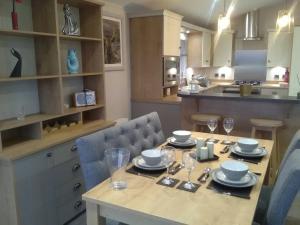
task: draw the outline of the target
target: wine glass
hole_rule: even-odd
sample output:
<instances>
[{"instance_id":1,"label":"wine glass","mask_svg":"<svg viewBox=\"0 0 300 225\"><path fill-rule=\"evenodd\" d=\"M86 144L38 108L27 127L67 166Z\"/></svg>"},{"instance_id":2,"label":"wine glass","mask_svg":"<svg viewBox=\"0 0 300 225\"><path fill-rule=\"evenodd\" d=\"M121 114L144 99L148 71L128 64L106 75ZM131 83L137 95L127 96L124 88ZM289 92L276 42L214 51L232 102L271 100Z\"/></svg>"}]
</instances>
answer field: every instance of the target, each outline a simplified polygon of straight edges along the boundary
<instances>
[{"instance_id":1,"label":"wine glass","mask_svg":"<svg viewBox=\"0 0 300 225\"><path fill-rule=\"evenodd\" d=\"M191 157L189 152L185 152L187 153L184 153L183 159L184 167L187 169L188 173L188 183L187 181L184 185L184 188L190 190L193 188L194 188L195 185L192 183L190 178L192 170L195 168L196 164L196 163L195 159Z\"/></svg>"},{"instance_id":2,"label":"wine glass","mask_svg":"<svg viewBox=\"0 0 300 225\"><path fill-rule=\"evenodd\" d=\"M169 173L169 169L171 165L172 165L176 158L175 148L174 148L170 146L164 146L166 147L162 148L162 163L167 166L167 177L162 180L162 183L166 185L169 185L173 183L174 181L174 180L170 178Z\"/></svg>"},{"instance_id":3,"label":"wine glass","mask_svg":"<svg viewBox=\"0 0 300 225\"><path fill-rule=\"evenodd\" d=\"M219 122L215 119L210 119L207 121L207 125L210 130L210 133L213 135L214 132L217 127L218 123ZM215 139L212 137L208 140L213 142Z\"/></svg>"},{"instance_id":4,"label":"wine glass","mask_svg":"<svg viewBox=\"0 0 300 225\"><path fill-rule=\"evenodd\" d=\"M229 139L229 135L232 130L233 130L234 124L234 119L232 118L225 118L223 122L223 126L225 131L226 131L227 135L227 140L224 142L229 144L232 142Z\"/></svg>"}]
</instances>

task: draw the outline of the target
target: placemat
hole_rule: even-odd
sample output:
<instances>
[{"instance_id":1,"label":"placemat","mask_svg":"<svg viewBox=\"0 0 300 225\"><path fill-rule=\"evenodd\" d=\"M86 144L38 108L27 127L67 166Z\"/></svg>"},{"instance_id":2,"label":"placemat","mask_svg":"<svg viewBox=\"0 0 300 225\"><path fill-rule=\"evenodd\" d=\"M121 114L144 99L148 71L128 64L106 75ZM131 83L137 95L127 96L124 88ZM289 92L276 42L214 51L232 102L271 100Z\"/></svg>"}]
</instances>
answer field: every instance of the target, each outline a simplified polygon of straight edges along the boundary
<instances>
[{"instance_id":1,"label":"placemat","mask_svg":"<svg viewBox=\"0 0 300 225\"><path fill-rule=\"evenodd\" d=\"M180 146L170 143L168 143L165 145L175 147L177 149L191 149L195 147L196 145L196 144L188 146Z\"/></svg>"},{"instance_id":2,"label":"placemat","mask_svg":"<svg viewBox=\"0 0 300 225\"><path fill-rule=\"evenodd\" d=\"M159 170L155 171L150 171L141 169L134 166L131 166L130 168L126 170L126 172L140 176L148 177L151 178L151 177L156 178L162 175L166 170L166 169Z\"/></svg>"},{"instance_id":3,"label":"placemat","mask_svg":"<svg viewBox=\"0 0 300 225\"><path fill-rule=\"evenodd\" d=\"M198 190L201 185L199 184L194 183L193 182L194 186L192 189L188 189L184 188L185 183L186 183L188 182L184 181L179 184L181 185L178 185L177 189L183 190L186 191L193 193L194 193Z\"/></svg>"},{"instance_id":4,"label":"placemat","mask_svg":"<svg viewBox=\"0 0 300 225\"><path fill-rule=\"evenodd\" d=\"M233 145L237 143L232 141L230 142L226 142L226 140L223 140L221 143L221 144L226 145Z\"/></svg>"},{"instance_id":5,"label":"placemat","mask_svg":"<svg viewBox=\"0 0 300 225\"><path fill-rule=\"evenodd\" d=\"M165 176L159 180L156 184L168 187L174 187L178 184L180 180L172 178L169 178L174 181L169 185L166 184L162 182L166 177Z\"/></svg>"},{"instance_id":6,"label":"placemat","mask_svg":"<svg viewBox=\"0 0 300 225\"><path fill-rule=\"evenodd\" d=\"M252 157L239 156L231 152L228 157L228 158L232 158L233 159L242 161L250 163L256 164L260 163L263 157L252 158Z\"/></svg>"},{"instance_id":7,"label":"placemat","mask_svg":"<svg viewBox=\"0 0 300 225\"><path fill-rule=\"evenodd\" d=\"M240 197L238 198L250 199L250 195L252 188L252 187L241 188L237 188L229 187L222 185L212 180L208 185L207 188L208 189L212 190L218 193L227 195L231 196Z\"/></svg>"},{"instance_id":8,"label":"placemat","mask_svg":"<svg viewBox=\"0 0 300 225\"><path fill-rule=\"evenodd\" d=\"M214 142L212 143L217 144L219 141L219 139L214 139L214 141L211 141L209 137L208 140L207 138L205 142L207 143L208 142Z\"/></svg>"}]
</instances>

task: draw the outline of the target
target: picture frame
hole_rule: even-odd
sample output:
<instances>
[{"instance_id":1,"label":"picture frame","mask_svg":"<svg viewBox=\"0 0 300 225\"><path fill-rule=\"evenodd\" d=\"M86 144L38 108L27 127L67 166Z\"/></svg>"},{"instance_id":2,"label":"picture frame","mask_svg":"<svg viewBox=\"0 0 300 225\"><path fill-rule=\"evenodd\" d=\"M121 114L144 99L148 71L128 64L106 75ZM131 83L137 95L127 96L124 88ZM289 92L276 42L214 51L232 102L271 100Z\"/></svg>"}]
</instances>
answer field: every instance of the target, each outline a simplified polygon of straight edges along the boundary
<instances>
[{"instance_id":1,"label":"picture frame","mask_svg":"<svg viewBox=\"0 0 300 225\"><path fill-rule=\"evenodd\" d=\"M105 71L116 70L123 70L124 68L123 49L122 24L123 26L122 20L123 19L111 16L106 16L106 15L102 17L103 25L103 39L104 45L103 43L104 49L104 65Z\"/></svg>"}]
</instances>

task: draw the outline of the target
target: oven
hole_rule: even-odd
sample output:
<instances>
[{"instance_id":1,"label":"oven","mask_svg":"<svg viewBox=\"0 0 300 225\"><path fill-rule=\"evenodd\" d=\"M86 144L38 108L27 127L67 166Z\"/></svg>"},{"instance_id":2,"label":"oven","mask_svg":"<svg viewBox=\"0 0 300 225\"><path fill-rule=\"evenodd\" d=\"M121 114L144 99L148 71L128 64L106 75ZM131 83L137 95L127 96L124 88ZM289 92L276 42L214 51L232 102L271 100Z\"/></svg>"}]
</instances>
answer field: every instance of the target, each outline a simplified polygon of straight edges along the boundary
<instances>
[{"instance_id":1,"label":"oven","mask_svg":"<svg viewBox=\"0 0 300 225\"><path fill-rule=\"evenodd\" d=\"M176 56L164 56L163 59L163 87L169 87L176 86L178 85L178 81L180 66L180 57Z\"/></svg>"}]
</instances>

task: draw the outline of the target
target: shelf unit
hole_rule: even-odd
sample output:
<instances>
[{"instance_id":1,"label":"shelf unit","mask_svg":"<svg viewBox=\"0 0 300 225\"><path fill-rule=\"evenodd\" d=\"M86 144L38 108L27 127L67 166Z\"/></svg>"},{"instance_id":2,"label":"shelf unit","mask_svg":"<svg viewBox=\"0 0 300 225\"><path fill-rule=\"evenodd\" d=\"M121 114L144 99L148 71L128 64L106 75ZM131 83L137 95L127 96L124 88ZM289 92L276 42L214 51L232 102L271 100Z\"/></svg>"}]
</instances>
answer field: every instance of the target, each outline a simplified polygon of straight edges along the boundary
<instances>
[{"instance_id":1,"label":"shelf unit","mask_svg":"<svg viewBox=\"0 0 300 225\"><path fill-rule=\"evenodd\" d=\"M82 130L85 126L90 127L94 124L102 128L101 123L106 125L102 127L107 127L109 122L105 120L104 71L102 34L102 3L91 2L90 0L31 0L32 22L32 30L14 30L0 28L0 37L5 36L10 47L9 42L11 37L17 40L28 40L33 43L34 49L31 56L34 60L31 70L36 72L27 73L18 78L9 78L9 75L2 75L0 70L0 88L5 86L10 92L14 92L17 84L21 84L21 87L31 85L37 94L34 104L38 105L38 111L25 116L25 120L17 120L15 115L10 118L0 120L0 152L12 149L35 140L46 141L49 136L53 136L51 131L49 133L44 129L48 126L59 123L64 124L73 123L74 126L61 129L54 133L58 135L78 129ZM62 4L67 3L74 9L78 11L78 23L80 26L80 36L70 36L62 34L61 29L64 23L62 15ZM96 97L96 105L83 107L74 107L73 94L84 89L89 89L95 91ZM75 48L80 62L80 71L76 74L68 74L66 66L67 51L71 48ZM7 107L14 108L9 104L17 104L12 102L7 102L0 98L0 104L7 104ZM32 99L24 99L29 102ZM14 88L9 89L10 85Z\"/></svg>"}]
</instances>

